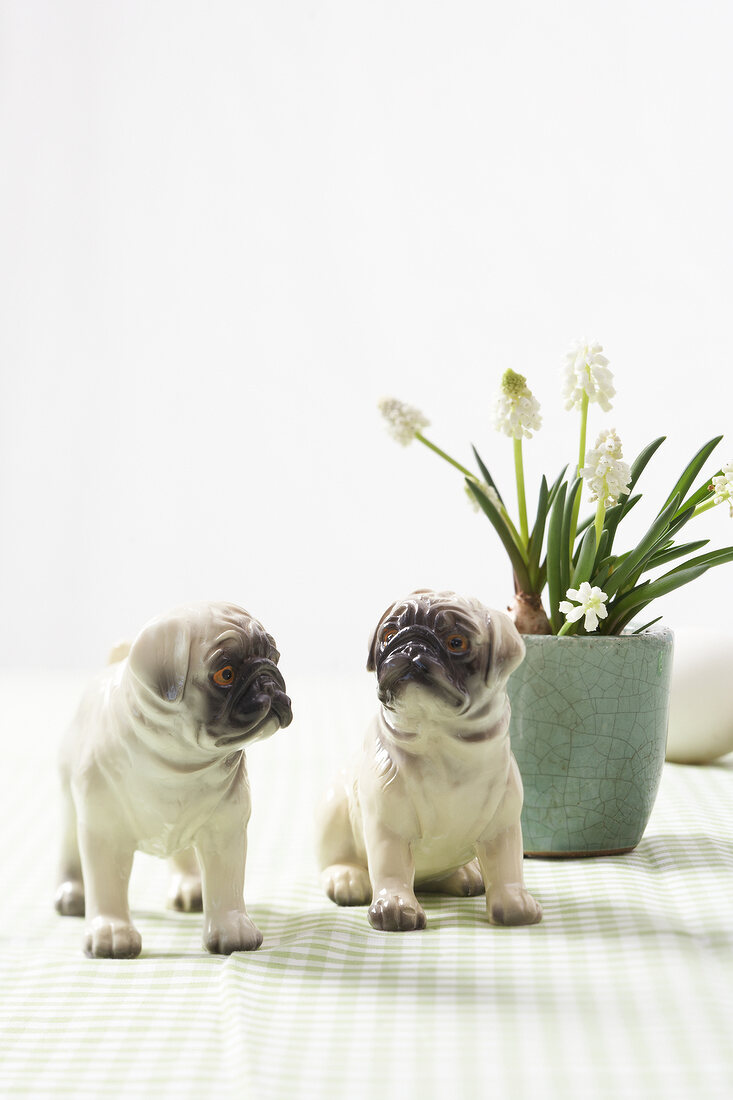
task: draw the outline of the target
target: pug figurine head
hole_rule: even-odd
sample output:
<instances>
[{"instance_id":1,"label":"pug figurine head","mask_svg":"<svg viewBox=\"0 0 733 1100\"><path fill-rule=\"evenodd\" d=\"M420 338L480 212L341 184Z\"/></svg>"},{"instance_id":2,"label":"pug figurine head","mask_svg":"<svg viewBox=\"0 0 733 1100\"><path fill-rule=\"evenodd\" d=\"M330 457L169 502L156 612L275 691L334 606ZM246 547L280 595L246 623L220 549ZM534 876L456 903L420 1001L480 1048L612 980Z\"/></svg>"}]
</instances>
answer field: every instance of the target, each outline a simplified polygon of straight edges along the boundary
<instances>
[{"instance_id":1,"label":"pug figurine head","mask_svg":"<svg viewBox=\"0 0 733 1100\"><path fill-rule=\"evenodd\" d=\"M505 706L505 687L508 677L524 658L524 643L507 615L487 608L477 600L464 598L448 591L416 590L409 596L392 604L383 614L371 639L367 669L377 673L378 697L394 732L408 731L413 738L431 717L462 738L470 737L474 727L486 730L493 727L492 709Z\"/></svg>"},{"instance_id":2,"label":"pug figurine head","mask_svg":"<svg viewBox=\"0 0 733 1100\"><path fill-rule=\"evenodd\" d=\"M185 712L190 722L177 726L184 734L195 737L199 747L237 748L269 736L292 721L292 712L283 677L277 665L279 654L274 640L258 621L236 605L224 603L205 603L179 607L149 622L132 645L129 656L128 671L137 689L160 709Z\"/></svg>"}]
</instances>

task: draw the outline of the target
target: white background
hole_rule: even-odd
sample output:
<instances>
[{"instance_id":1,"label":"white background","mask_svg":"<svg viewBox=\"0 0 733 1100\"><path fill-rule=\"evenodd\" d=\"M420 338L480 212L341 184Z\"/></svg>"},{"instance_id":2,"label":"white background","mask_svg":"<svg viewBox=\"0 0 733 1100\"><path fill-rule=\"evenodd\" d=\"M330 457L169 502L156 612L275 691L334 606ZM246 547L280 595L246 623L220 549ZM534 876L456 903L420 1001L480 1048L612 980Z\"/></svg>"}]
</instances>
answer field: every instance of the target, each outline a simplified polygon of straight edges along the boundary
<instances>
[{"instance_id":1,"label":"white background","mask_svg":"<svg viewBox=\"0 0 733 1100\"><path fill-rule=\"evenodd\" d=\"M603 426L616 426L629 460L657 434L669 436L640 485L649 495L629 521L629 538L648 523L692 453L711 436L727 432L716 466L733 457L731 437L731 43L733 8L725 3L561 2L279 0L207 3L4 0L0 5L0 636L0 664L94 668L117 637L132 635L152 615L186 599L231 598L262 619L280 643L284 673L363 668L368 632L385 605L417 586L449 586L500 607L511 598L511 573L492 527L465 502L461 476L416 444L404 450L388 438L375 407L379 396L392 393L425 411L435 440L466 463L475 441L506 496L512 487L512 443L492 430L490 412L499 377L508 366L525 374L543 408L544 428L525 448L532 501L541 470L553 475L576 454L577 418L561 408L560 368L567 345L583 334L602 340L619 391L611 415L592 409L589 443ZM725 566L657 605L671 625L728 623L733 610L733 566ZM733 542L733 522L723 506L698 521L694 536Z\"/></svg>"}]
</instances>

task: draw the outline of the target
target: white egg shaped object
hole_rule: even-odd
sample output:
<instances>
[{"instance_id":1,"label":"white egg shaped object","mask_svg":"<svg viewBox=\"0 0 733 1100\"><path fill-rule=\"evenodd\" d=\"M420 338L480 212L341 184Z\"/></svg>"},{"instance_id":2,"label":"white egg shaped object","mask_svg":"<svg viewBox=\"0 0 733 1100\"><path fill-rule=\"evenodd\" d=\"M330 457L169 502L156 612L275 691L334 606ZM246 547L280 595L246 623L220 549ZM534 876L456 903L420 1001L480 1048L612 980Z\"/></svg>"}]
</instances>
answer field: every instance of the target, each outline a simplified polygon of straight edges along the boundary
<instances>
[{"instance_id":1,"label":"white egg shaped object","mask_svg":"<svg viewBox=\"0 0 733 1100\"><path fill-rule=\"evenodd\" d=\"M699 764L710 762L733 751L733 634L700 628L681 628L675 631L674 658L670 694L670 714L666 760L677 763Z\"/></svg>"}]
</instances>

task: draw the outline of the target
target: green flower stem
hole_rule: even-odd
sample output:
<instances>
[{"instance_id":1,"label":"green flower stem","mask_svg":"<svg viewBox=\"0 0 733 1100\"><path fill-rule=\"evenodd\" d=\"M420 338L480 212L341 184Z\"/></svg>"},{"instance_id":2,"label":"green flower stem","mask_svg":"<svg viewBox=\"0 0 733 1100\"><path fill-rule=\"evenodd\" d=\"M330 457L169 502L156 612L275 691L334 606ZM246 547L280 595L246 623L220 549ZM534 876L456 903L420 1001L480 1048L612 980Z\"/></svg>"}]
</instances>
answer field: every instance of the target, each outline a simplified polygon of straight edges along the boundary
<instances>
[{"instance_id":1,"label":"green flower stem","mask_svg":"<svg viewBox=\"0 0 733 1100\"><path fill-rule=\"evenodd\" d=\"M514 439L514 453L518 503L520 520L520 525L522 540L525 547L527 547L529 542L529 532L524 477L522 447L522 438Z\"/></svg>"},{"instance_id":2,"label":"green flower stem","mask_svg":"<svg viewBox=\"0 0 733 1100\"><path fill-rule=\"evenodd\" d=\"M580 477L580 473L585 464L586 443L588 411L589 407L589 395L584 391L581 403L581 423L580 434L579 457L577 476Z\"/></svg>"},{"instance_id":3,"label":"green flower stem","mask_svg":"<svg viewBox=\"0 0 733 1100\"><path fill-rule=\"evenodd\" d=\"M603 530L603 526L605 518L606 509L605 504L602 499L599 499L596 513L595 522L596 548L598 548Z\"/></svg>"},{"instance_id":4,"label":"green flower stem","mask_svg":"<svg viewBox=\"0 0 733 1100\"><path fill-rule=\"evenodd\" d=\"M572 628L575 624L570 622L566 620L565 622L556 635L559 637L563 636L569 633Z\"/></svg>"},{"instance_id":5,"label":"green flower stem","mask_svg":"<svg viewBox=\"0 0 733 1100\"><path fill-rule=\"evenodd\" d=\"M461 464L424 436L420 431L415 432L415 438L471 480L479 484L479 480L476 475ZM521 537L503 505L499 505L499 510L511 534L513 540L520 551L524 560L526 560L526 544Z\"/></svg>"},{"instance_id":6,"label":"green flower stem","mask_svg":"<svg viewBox=\"0 0 733 1100\"><path fill-rule=\"evenodd\" d=\"M581 401L581 415L579 459L576 476L580 477L585 461L589 397L585 391ZM580 506L581 494L579 491L576 499L570 524L569 553L572 562Z\"/></svg>"},{"instance_id":7,"label":"green flower stem","mask_svg":"<svg viewBox=\"0 0 733 1100\"><path fill-rule=\"evenodd\" d=\"M425 437L421 432L417 431L414 437L427 447L433 451L450 464L472 480L476 480L475 474L470 471Z\"/></svg>"},{"instance_id":8,"label":"green flower stem","mask_svg":"<svg viewBox=\"0 0 733 1100\"><path fill-rule=\"evenodd\" d=\"M701 504L696 507L691 518L693 518L714 507L716 507L718 502L714 501L714 499L710 499Z\"/></svg>"}]
</instances>

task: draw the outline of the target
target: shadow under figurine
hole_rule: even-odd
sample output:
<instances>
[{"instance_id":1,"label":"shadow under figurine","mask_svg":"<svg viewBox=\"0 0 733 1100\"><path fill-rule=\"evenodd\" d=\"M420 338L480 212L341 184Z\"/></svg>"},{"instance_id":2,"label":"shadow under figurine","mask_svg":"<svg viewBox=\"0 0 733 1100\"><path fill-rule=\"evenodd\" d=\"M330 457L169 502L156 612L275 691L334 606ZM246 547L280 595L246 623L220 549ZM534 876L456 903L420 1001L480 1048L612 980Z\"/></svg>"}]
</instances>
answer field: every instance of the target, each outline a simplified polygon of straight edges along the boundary
<instances>
[{"instance_id":1,"label":"shadow under figurine","mask_svg":"<svg viewBox=\"0 0 733 1100\"><path fill-rule=\"evenodd\" d=\"M319 814L319 853L323 885L329 897L339 905L369 905L371 926L382 931L408 931L425 927L425 915L414 890L472 897L485 891L489 922L502 926L540 922L543 911L524 886L521 826L522 784L509 742L510 708L505 688L508 677L524 658L524 643L507 615L451 593L419 590L388 608L373 635L367 669L377 674L380 711L368 728L364 752L355 771L344 771L328 792Z\"/></svg>"},{"instance_id":2,"label":"shadow under figurine","mask_svg":"<svg viewBox=\"0 0 733 1100\"><path fill-rule=\"evenodd\" d=\"M256 619L235 605L222 603L184 605L149 622L126 652L89 686L64 742L61 757L65 810L60 881L55 904L61 915L86 915L85 954L94 957L133 958L141 952L141 936L130 919L128 885L135 849L171 859L174 870L168 904L177 909L204 911L204 947L219 954L258 948L263 937L247 914L243 898L247 826L251 805L243 747L290 724L292 716L274 640Z\"/></svg>"}]
</instances>

